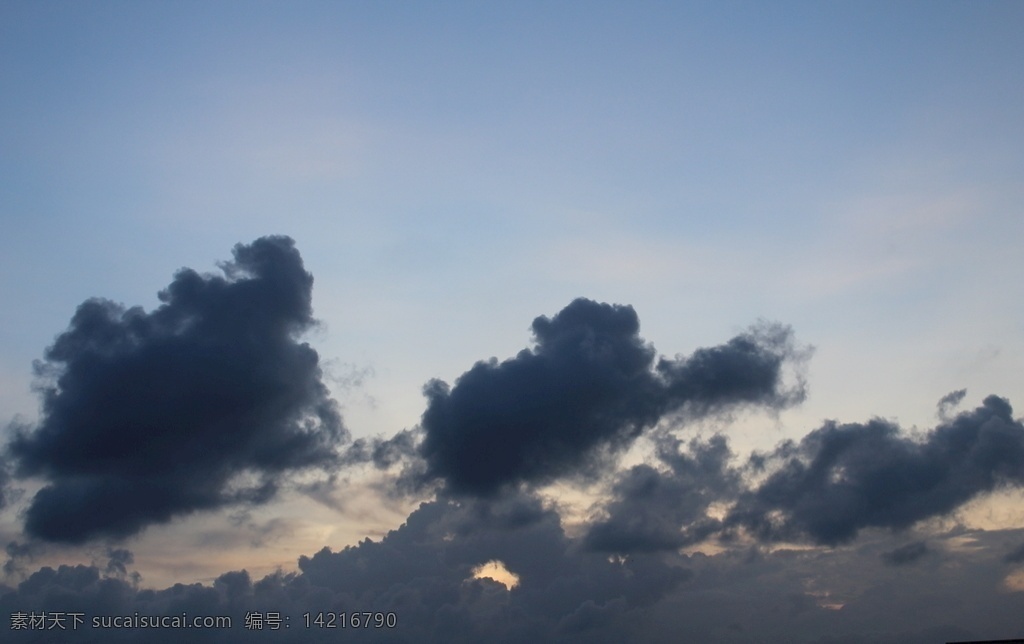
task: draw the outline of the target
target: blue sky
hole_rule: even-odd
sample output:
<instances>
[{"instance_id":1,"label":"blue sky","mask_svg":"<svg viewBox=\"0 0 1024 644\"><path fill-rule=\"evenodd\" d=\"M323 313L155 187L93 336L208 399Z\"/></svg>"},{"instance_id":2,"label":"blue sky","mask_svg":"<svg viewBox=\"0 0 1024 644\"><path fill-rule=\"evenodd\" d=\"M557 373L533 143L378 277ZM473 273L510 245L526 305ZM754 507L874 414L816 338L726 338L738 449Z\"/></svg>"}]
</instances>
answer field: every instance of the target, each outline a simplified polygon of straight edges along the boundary
<instances>
[{"instance_id":1,"label":"blue sky","mask_svg":"<svg viewBox=\"0 0 1024 644\"><path fill-rule=\"evenodd\" d=\"M391 3L5 2L0 9L0 290L4 334L0 349L0 423L38 418L31 365L66 327L77 305L93 296L151 309L178 268L215 272L232 247L272 233L290 235L315 279L313 306L321 325L306 337L325 363L330 387L354 436L385 435L417 425L426 405L420 389L434 376L452 382L479 359L511 357L530 344L530 321L555 314L577 296L635 306L643 337L668 356L723 342L761 318L788 324L816 353L807 365L808 396L803 405L771 415L742 414L732 431L734 450L769 449L783 438L798 439L827 418L859 423L879 415L922 430L935 425L938 398L966 387L965 409L992 393L1024 405L1024 310L1019 295L1024 229L1024 121L1021 117L1024 6L1014 2L698 3ZM327 545L338 548L402 523L403 505L333 529L327 513L309 521L301 545L280 547L275 564ZM132 547L145 578L167 580L172 573L148 571L146 556L201 530L193 519L147 531ZM246 565L215 549L190 580ZM5 534L19 540L17 520L6 517Z\"/></svg>"},{"instance_id":2,"label":"blue sky","mask_svg":"<svg viewBox=\"0 0 1024 644\"><path fill-rule=\"evenodd\" d=\"M280 5L112 4L77 5L9 4L3 41L5 97L4 216L11 224L5 243L8 309L6 324L15 334L4 349L4 376L17 382L78 301L93 295L152 306L157 286L181 265L207 269L235 242L275 231L295 236L317 279L316 308L330 331L318 342L325 356L374 367L380 386L421 360L414 376L385 398L408 397L429 374L454 375L470 360L517 351L527 322L578 295L635 304L650 338L681 352L725 329L765 316L792 324L825 354L859 343L856 353L898 350L925 339L913 362L960 348L1012 362L1020 343L1019 306L997 296L1014 273L1020 145L1017 21L1014 4L809 5L650 5L640 8L598 3L506 7L312 4L291 12ZM944 389L970 384L939 381L909 408L850 409L864 413L912 415ZM32 414L31 398L14 398L15 413ZM899 366L878 356L870 371Z\"/></svg>"}]
</instances>

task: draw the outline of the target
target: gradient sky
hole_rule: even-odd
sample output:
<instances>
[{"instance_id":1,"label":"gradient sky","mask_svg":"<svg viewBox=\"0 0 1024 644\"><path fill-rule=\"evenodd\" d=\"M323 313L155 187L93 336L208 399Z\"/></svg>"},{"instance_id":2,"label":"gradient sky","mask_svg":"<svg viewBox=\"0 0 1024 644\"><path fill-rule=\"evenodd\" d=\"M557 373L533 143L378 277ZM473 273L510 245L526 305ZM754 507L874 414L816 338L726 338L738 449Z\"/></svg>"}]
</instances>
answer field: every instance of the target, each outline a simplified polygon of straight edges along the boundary
<instances>
[{"instance_id":1,"label":"gradient sky","mask_svg":"<svg viewBox=\"0 0 1024 644\"><path fill-rule=\"evenodd\" d=\"M5 2L0 5L0 294L0 422L6 437L41 420L31 366L66 328L78 304L95 296L151 311L179 268L215 274L234 246L268 235L289 235L314 279L312 311L319 324L302 336L319 354L325 380L354 439L418 428L428 403L422 387L434 377L452 383L478 360L510 358L531 345L531 320L556 314L577 297L634 306L643 338L668 357L722 344L762 319L790 325L800 346L815 348L803 369L808 395L801 405L699 420L679 436L726 434L737 464L752 450L772 450L783 439L798 441L830 419L856 424L882 417L920 435L940 423L935 403L952 391L967 389L958 410L976 409L992 393L1024 406L1024 308L1019 291L1024 233L1024 5L1014 2L691 3ZM394 498L372 488L386 474L363 469L337 473L342 482L325 497L286 490L268 504L189 514L117 542L34 546L31 557L12 557L5 583L11 589L43 565L104 563L110 547L130 549L143 588L212 581L222 573L246 568L254 580L328 546L334 551L397 528L426 496ZM842 548L803 543L836 580L862 556L889 562L931 554L936 577L962 551L980 558L981 544L1024 544L1020 488L1011 487L895 533L882 529ZM614 481L610 470L603 483L544 492L559 502L568 534ZM33 545L20 513L44 480L18 480L23 492L0 515L3 542ZM1002 631L987 633L922 607L919 628L949 626L953 637L1024 636L1024 621L995 622ZM1022 557L997 573L979 564L1010 601L1024 607ZM877 602L883 583L864 574L838 603ZM679 594L644 608L669 625ZM866 617L843 622L852 641L870 641ZM651 459L651 446L636 445L614 471ZM826 582L807 572L801 592L818 599ZM763 595L756 589L740 604L761 616ZM731 556L730 545L705 544L705 555ZM936 583L918 570L912 584ZM730 642L728 630L704 635ZM803 558L791 570L817 567Z\"/></svg>"}]
</instances>

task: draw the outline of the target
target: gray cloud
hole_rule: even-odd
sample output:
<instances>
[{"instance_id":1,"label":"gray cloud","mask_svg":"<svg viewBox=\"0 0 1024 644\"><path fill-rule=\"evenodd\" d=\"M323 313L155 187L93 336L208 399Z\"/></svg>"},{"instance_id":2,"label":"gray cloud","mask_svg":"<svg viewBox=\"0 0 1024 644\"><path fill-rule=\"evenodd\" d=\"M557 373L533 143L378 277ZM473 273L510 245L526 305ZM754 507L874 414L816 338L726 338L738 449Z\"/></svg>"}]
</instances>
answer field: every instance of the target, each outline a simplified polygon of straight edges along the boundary
<instances>
[{"instance_id":1,"label":"gray cloud","mask_svg":"<svg viewBox=\"0 0 1024 644\"><path fill-rule=\"evenodd\" d=\"M740 474L727 466L732 454L724 437L718 434L705 443L694 438L689 444L689 453L679 450L679 440L667 434L660 439L657 452L660 460L668 466L667 472L648 465L635 466L620 476L613 488L613 501L606 506L608 517L591 525L583 540L586 547L597 550L621 553L651 552L677 549L689 544L700 542L721 530L721 521L706 516L709 505L718 500L734 498L740 487Z\"/></svg>"},{"instance_id":2,"label":"gray cloud","mask_svg":"<svg viewBox=\"0 0 1024 644\"><path fill-rule=\"evenodd\" d=\"M41 420L35 429L18 428L7 449L19 476L41 476L47 481L28 506L25 528L31 536L54 541L79 542L98 537L124 537L183 514L235 504L261 503L274 496L282 476L299 469L334 467L337 446L348 437L336 406L322 382L317 352L295 338L314 324L311 305L312 281L291 238L267 237L234 248L234 261L222 263L223 277L181 269L167 289L160 292L161 306L150 313L94 298L79 306L67 331L59 335L37 366L43 400Z\"/></svg>"},{"instance_id":3,"label":"gray cloud","mask_svg":"<svg viewBox=\"0 0 1024 644\"><path fill-rule=\"evenodd\" d=\"M946 514L972 499L1001 486L1018 486L1024 483L1024 425L1012 418L1012 408L1007 400L989 395L980 407L939 425L919 441L903 434L895 424L877 419L864 424L829 422L798 441L783 443L771 453L752 460L753 465L774 467L773 473L755 489L742 494L728 521L733 525L743 525L760 538L768 540L810 538L817 543L833 545L852 540L861 529L869 527L904 529L923 519Z\"/></svg>"},{"instance_id":4,"label":"gray cloud","mask_svg":"<svg viewBox=\"0 0 1024 644\"><path fill-rule=\"evenodd\" d=\"M435 379L423 389L429 403L422 419L424 437L419 450L427 465L427 476L442 479L451 493L491 496L507 485L544 482L585 469L597 458L621 450L670 411L699 416L747 404L779 409L804 399L802 382L789 390L782 384L783 365L800 361L806 354L797 348L788 327L762 324L720 346L696 350L692 356L655 360L655 350L639 336L639 318L631 307L576 299L552 318L537 317L531 325L537 346L500 363L495 359L477 363L451 386Z\"/></svg>"},{"instance_id":5,"label":"gray cloud","mask_svg":"<svg viewBox=\"0 0 1024 644\"><path fill-rule=\"evenodd\" d=\"M967 392L965 388L951 392L942 397L937 404L937 409L938 415L941 420L947 420L952 412L962 401L965 397Z\"/></svg>"},{"instance_id":6,"label":"gray cloud","mask_svg":"<svg viewBox=\"0 0 1024 644\"><path fill-rule=\"evenodd\" d=\"M180 584L150 591L94 565L41 568L15 587L0 589L0 613L40 610L82 611L88 615L230 615L234 627L220 631L188 630L189 641L243 642L263 636L281 642L335 642L340 635L353 642L567 642L676 641L797 643L847 642L852 644L942 641L1010 637L1024 630L1018 595L1004 591L1003 541L1020 539L1021 531L964 533L956 536L973 540L970 550L948 550L949 566L902 566L897 574L877 555L884 542L866 548L758 551L733 550L712 556L671 554L624 558L619 564L582 549L561 530L558 517L528 496L514 496L492 501L426 503L412 513L405 524L378 541L366 541L333 553L327 549L301 560L299 573L276 573L255 581L245 570L224 573L211 584ZM394 612L398 628L355 630L305 628L302 614L356 610ZM180 641L182 632L168 629L84 630L68 641ZM510 590L492 580L470 578L474 565L498 558L520 576L520 585ZM279 613L292 627L260 634L243 628L246 612ZM10 632L10 642L47 641L52 633Z\"/></svg>"}]
</instances>

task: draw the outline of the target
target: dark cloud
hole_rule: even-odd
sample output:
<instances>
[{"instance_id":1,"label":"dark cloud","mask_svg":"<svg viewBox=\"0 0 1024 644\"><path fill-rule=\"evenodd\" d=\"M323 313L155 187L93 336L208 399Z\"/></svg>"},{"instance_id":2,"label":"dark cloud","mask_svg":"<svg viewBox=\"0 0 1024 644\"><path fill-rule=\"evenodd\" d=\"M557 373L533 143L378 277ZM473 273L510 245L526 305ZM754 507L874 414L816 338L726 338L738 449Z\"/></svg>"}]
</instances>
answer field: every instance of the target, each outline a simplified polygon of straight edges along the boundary
<instances>
[{"instance_id":1,"label":"dark cloud","mask_svg":"<svg viewBox=\"0 0 1024 644\"><path fill-rule=\"evenodd\" d=\"M972 548L947 554L958 564L945 567L905 566L895 575L871 548L762 551L753 556L738 550L712 556L671 554L623 558L617 562L583 550L561 530L558 516L530 497L514 496L491 502L431 502L413 512L405 524L378 541L367 540L334 553L327 549L300 560L300 571L254 579L244 570L225 573L209 584L182 584L151 591L95 566L63 566L39 569L14 588L0 588L0 613L6 618L18 611L80 611L89 617L111 615L230 616L233 628L222 630L188 629L188 641L243 642L263 638L277 642L351 642L669 642L868 643L925 642L1009 637L1024 630L1019 594L1005 592L1001 543L1021 533L971 532ZM395 630L305 628L303 613L354 611L394 612L399 622ZM86 642L131 641L180 642L180 629L83 629L63 641ZM520 584L511 590L492 580L471 578L474 566L497 558L519 575ZM245 629L245 614L277 612L292 626L259 633ZM7 642L55 641L54 632L7 631Z\"/></svg>"},{"instance_id":2,"label":"dark cloud","mask_svg":"<svg viewBox=\"0 0 1024 644\"><path fill-rule=\"evenodd\" d=\"M299 558L298 571L254 579L244 570L225 573L211 583L142 590L131 551L111 546L97 565L45 567L27 575L32 545L9 543L8 577L24 579L16 587L0 586L0 615L24 611L80 611L89 616L227 615L234 621L231 630L189 630L189 640L228 642L264 637L283 641L422 642L823 642L926 642L1000 635L1024 629L1017 596L1007 592L1007 562L1020 562L1020 531L972 533L973 547L958 550L952 536L941 552L958 566L909 566L933 552L922 539L893 549L889 537L860 548L768 549L741 539L743 528L762 540L805 539L831 546L853 539L865 527L904 529L922 519L947 513L986 491L1024 482L1024 429L1005 400L993 397L915 439L887 421L827 425L736 467L725 436L683 441L673 433L679 423L753 404L775 410L803 399L803 382L786 387L782 372L807 357L786 327L762 324L722 345L667 360L639 336L639 323L632 308L577 300L553 317L534 320L535 346L506 361L479 362L450 386L432 380L421 427L339 448L347 434L322 382L318 355L296 337L311 326L311 279L290 239L269 237L237 248L222 277L180 271L152 314L96 299L85 303L39 365L45 405L38 427L17 429L8 451L17 476L42 476L47 483L28 507L29 535L71 542L128 535L177 515L238 504L233 530L264 540L288 533L287 521L254 522L245 505L270 499L289 472L323 467L329 476L294 485L330 503L345 466L370 463L395 491L441 481L441 492L381 539ZM655 459L624 471L601 473L612 494L600 518L567 533L558 511L537 498L533 485L595 469L595 463L609 462L643 432L653 442ZM302 616L322 611L395 613L400 625L394 631L307 629ZM86 629L73 641L180 641L179 630ZM291 627L262 635L244 629L249 611L282 614ZM515 588L473 574L478 566L497 560L519 578ZM718 536L717 555L682 554L679 549ZM49 641L52 633L15 632L12 641ZM940 412L960 402L964 393L955 391L940 402ZM723 521L712 509L733 506Z\"/></svg>"},{"instance_id":3,"label":"dark cloud","mask_svg":"<svg viewBox=\"0 0 1024 644\"><path fill-rule=\"evenodd\" d=\"M48 481L28 506L25 528L30 535L52 541L81 542L96 537L123 537L177 516L238 503L261 503L273 496L283 475L298 469L332 466L337 460L336 448L347 436L335 404L322 381L317 352L295 339L314 324L311 305L312 276L306 271L293 241L285 237L267 237L233 248L234 259L221 265L224 276L201 275L183 268L159 296L162 304L151 313L95 298L80 305L69 326L45 352L45 360L37 364L43 399L41 421L33 430L17 430L8 448L20 476L42 476Z\"/></svg>"},{"instance_id":4,"label":"dark cloud","mask_svg":"<svg viewBox=\"0 0 1024 644\"><path fill-rule=\"evenodd\" d=\"M918 541L897 548L891 551L882 554L881 558L887 564L891 566L901 566L910 564L917 561L929 553L926 543L922 541Z\"/></svg>"},{"instance_id":5,"label":"dark cloud","mask_svg":"<svg viewBox=\"0 0 1024 644\"><path fill-rule=\"evenodd\" d=\"M590 526L583 544L590 549L620 553L649 552L678 549L686 545L700 542L721 529L721 522L707 515L708 508L715 501L734 498L740 486L739 474L727 466L732 454L723 435L717 435L705 443L694 438L689 444L689 453L680 450L678 440L670 436L662 437L658 445L658 459L668 466L666 471L647 465L635 466L622 475L613 487L613 500L606 508L608 517Z\"/></svg>"},{"instance_id":6,"label":"dark cloud","mask_svg":"<svg viewBox=\"0 0 1024 644\"><path fill-rule=\"evenodd\" d=\"M488 501L423 503L402 526L376 542L368 540L334 553L327 549L299 560L300 573L271 575L255 583L245 571L225 573L210 586L178 585L162 590L140 590L117 574L104 573L99 567L73 566L41 569L6 594L0 591L0 609L6 617L13 611L50 610L83 611L91 615L180 615L230 615L236 626L229 632L188 631L200 641L243 641L255 635L242 628L245 611L278 612L291 618L291 628L272 634L275 642L336 641L341 634L347 642L515 642L532 641L599 642L622 641L630 624L642 623L642 615L691 576L685 568L647 556L614 563L605 556L581 551L562 529L560 517L534 497L515 495ZM303 628L303 613L352 611L395 612L399 626L395 631L321 630ZM474 567L497 559L520 578L513 591L492 580L473 578ZM138 640L139 632L86 630L73 641ZM179 641L180 632L148 631L146 641Z\"/></svg>"},{"instance_id":7,"label":"dark cloud","mask_svg":"<svg viewBox=\"0 0 1024 644\"><path fill-rule=\"evenodd\" d=\"M382 473L380 477L370 477L362 481L378 493L393 500L406 501L413 497L423 499L433 495L433 490L425 490L423 470L425 466L418 453L417 446L421 436L419 428L401 430L390 438L376 437L365 437L354 440L340 455L339 464L341 469L369 465ZM344 507L343 499L349 496L351 490L339 490L349 478L341 476L340 469L326 478L299 485L298 489L308 496L329 507L340 510Z\"/></svg>"},{"instance_id":8,"label":"dark cloud","mask_svg":"<svg viewBox=\"0 0 1024 644\"><path fill-rule=\"evenodd\" d=\"M12 576L25 570L22 562L31 562L38 548L34 542L25 542L11 541L5 547L5 551L8 557L3 566L3 573L7 576Z\"/></svg>"},{"instance_id":9,"label":"dark cloud","mask_svg":"<svg viewBox=\"0 0 1024 644\"><path fill-rule=\"evenodd\" d=\"M865 424L839 424L831 421L803 438L799 443L784 442L774 452L754 460L753 464L775 468L765 481L755 489L742 495L730 516L730 523L745 526L761 539L799 539L806 535L817 543L833 545L853 539L861 529L869 527L904 529L923 519L946 514L972 499L1001 486L1018 486L1024 483L1024 425L1013 419L1009 401L990 395L977 410L962 413L932 430L920 441L904 434L895 424L877 419Z\"/></svg>"},{"instance_id":10,"label":"dark cloud","mask_svg":"<svg viewBox=\"0 0 1024 644\"><path fill-rule=\"evenodd\" d=\"M490 501L437 501L420 505L403 526L376 543L368 541L336 553L327 550L300 559L299 566L308 582L354 597L376 598L381 608L402 609L419 623L434 623L444 612L444 606L459 597L475 567L496 559L519 577L519 583L510 598L526 634L532 629L549 634L553 625L589 600L601 604L622 597L629 609L649 605L688 577L686 570L670 567L653 558L636 558L622 564L612 563L605 556L581 551L562 529L560 517L533 497L517 495ZM406 590L396 593L399 584Z\"/></svg>"},{"instance_id":11,"label":"dark cloud","mask_svg":"<svg viewBox=\"0 0 1024 644\"><path fill-rule=\"evenodd\" d=\"M552 318L536 317L531 328L537 345L504 362L482 360L456 380L454 387L435 379L423 389L429 403L422 419L424 437L419 450L427 465L427 476L444 479L450 492L489 496L509 484L543 482L582 469L595 458L619 450L668 413L679 412L697 417L749 403L778 408L800 401L805 393L801 382L789 390L783 384L783 365L801 358L788 328L764 324L717 347L700 349L688 358L656 359L655 349L640 337L638 317L631 307L577 299Z\"/></svg>"},{"instance_id":12,"label":"dark cloud","mask_svg":"<svg viewBox=\"0 0 1024 644\"><path fill-rule=\"evenodd\" d=\"M386 469L396 464L417 456L417 431L407 429L399 432L389 439L377 438L361 438L354 441L344 453L343 460L346 464L371 463L378 469Z\"/></svg>"},{"instance_id":13,"label":"dark cloud","mask_svg":"<svg viewBox=\"0 0 1024 644\"><path fill-rule=\"evenodd\" d=\"M122 548L116 548L108 547L106 551L107 563L105 569L105 574L107 577L125 580L129 580L133 585L137 585L141 579L141 576L138 572L130 570L130 566L134 563L134 555L130 550Z\"/></svg>"},{"instance_id":14,"label":"dark cloud","mask_svg":"<svg viewBox=\"0 0 1024 644\"><path fill-rule=\"evenodd\" d=\"M942 397L937 404L938 417L942 420L947 420L951 411L959 405L965 397L967 392L965 388L951 392Z\"/></svg>"}]
</instances>

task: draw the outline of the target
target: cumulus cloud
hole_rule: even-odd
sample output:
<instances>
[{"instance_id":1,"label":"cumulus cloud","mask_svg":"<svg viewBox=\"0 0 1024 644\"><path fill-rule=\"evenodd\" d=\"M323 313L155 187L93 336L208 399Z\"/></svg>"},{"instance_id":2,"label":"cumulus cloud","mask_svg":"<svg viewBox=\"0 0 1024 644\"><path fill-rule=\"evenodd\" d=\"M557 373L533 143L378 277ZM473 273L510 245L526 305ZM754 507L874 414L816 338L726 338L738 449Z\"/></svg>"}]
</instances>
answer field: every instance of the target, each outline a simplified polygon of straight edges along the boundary
<instances>
[{"instance_id":1,"label":"cumulus cloud","mask_svg":"<svg viewBox=\"0 0 1024 644\"><path fill-rule=\"evenodd\" d=\"M639 336L639 320L632 307L599 303L581 298L572 302L552 318L538 316L531 327L537 346L500 363L495 359L479 362L450 385L440 380L429 381L424 390L429 405L421 418L424 436L418 450L426 463L426 476L443 480L448 490L456 494L493 495L507 485L541 483L584 469L596 458L621 450L671 411L700 416L750 403L778 409L804 399L802 381L789 388L783 384L783 364L800 361L805 354L797 348L789 328L764 324L717 347L698 349L692 356L656 359L655 349Z\"/></svg>"},{"instance_id":2,"label":"cumulus cloud","mask_svg":"<svg viewBox=\"0 0 1024 644\"><path fill-rule=\"evenodd\" d=\"M573 540L564 533L559 515L531 496L515 495L487 501L436 501L422 504L403 525L376 542L368 540L336 552L326 549L299 560L299 573L271 575L255 583L244 570L224 574L210 586L181 584L162 590L140 590L117 574L104 573L99 566L64 566L40 569L15 588L0 591L0 610L6 614L46 607L97 615L230 615L236 622L231 632L188 632L201 641L242 641L253 636L242 628L245 611L276 612L291 619L291 627L273 635L279 641L335 641L343 632L346 641L438 642L605 641L627 637L627 624L691 577L683 567L644 556L620 563L576 548ZM397 629L357 629L321 631L304 627L302 614L323 611L336 613L355 610L396 614ZM474 569L490 561L499 561L520 578L512 591L492 580L474 578ZM140 633L84 629L74 641L137 639ZM179 632L148 630L146 641L178 641ZM129 561L125 553L110 552L113 566ZM596 619L598 613L606 613L607 620Z\"/></svg>"},{"instance_id":3,"label":"cumulus cloud","mask_svg":"<svg viewBox=\"0 0 1024 644\"><path fill-rule=\"evenodd\" d=\"M617 642L621 641L920 642L1009 634L1024 627L1006 564L1022 562L1021 531L971 534L972 547L958 550L954 539L934 550L942 534L900 545L886 534L859 548L832 548L855 539L864 528L907 529L923 519L944 515L986 492L1024 482L1024 429L1006 400L990 395L978 409L949 417L965 392L953 392L939 401L940 425L917 437L886 421L826 425L737 465L725 435L681 439L686 422L750 405L773 411L801 401L806 393L799 369L808 355L787 327L762 323L720 345L667 359L641 337L633 308L580 299L532 324L535 345L510 359L479 362L450 385L435 379L427 384L422 425L387 438L359 439L343 450L348 435L322 381L319 356L298 338L313 325L310 276L291 239L271 236L237 248L218 276L180 270L152 313L99 299L86 301L38 365L44 407L37 427L15 427L5 455L15 477L39 477L45 482L25 512L28 536L73 543L129 535L184 514L239 505L236 523L249 521L246 506L268 500L293 473L318 468L328 476L294 485L328 504L345 467L371 463L396 493L439 482L438 493L383 538L299 558L297 571L254 579L244 570L227 572L211 583L142 590L131 551L109 545L100 564L25 570L39 541L8 543L5 571L20 584L0 589L0 615L24 611L79 611L89 615L229 615L232 630L189 630L194 641L250 641L245 614L280 614L289 625L271 636L280 642L335 641L340 633L304 623L303 614L365 612L396 615L398 628L346 630L346 642ZM653 442L653 459L627 469L599 471L611 497L588 523L567 531L557 510L538 498L537 485L598 470L642 435ZM137 641L140 631L86 628L74 641ZM491 562L517 576L512 588L476 573ZM765 542L802 541L826 547L765 548L743 534ZM179 641L180 631L145 631L146 641ZM680 549L714 540L716 554L683 554ZM260 531L271 536L286 524L271 518ZM927 557L965 565L913 565ZM14 641L46 639L40 633L18 633Z\"/></svg>"},{"instance_id":4,"label":"cumulus cloud","mask_svg":"<svg viewBox=\"0 0 1024 644\"><path fill-rule=\"evenodd\" d=\"M317 352L296 339L314 324L311 302L312 278L291 238L265 237L233 249L234 260L221 264L223 275L202 275L186 267L159 296L162 304L150 313L102 299L90 299L79 306L67 330L59 335L35 367L41 379L42 413L37 427L17 429L7 449L19 477L38 476L46 480L27 508L25 528L31 536L53 541L80 542L99 537L125 537L177 516L239 503L261 503L274 496L282 476L299 469L331 467L338 460L336 447L348 438L336 405L322 381Z\"/></svg>"},{"instance_id":5,"label":"cumulus cloud","mask_svg":"<svg viewBox=\"0 0 1024 644\"><path fill-rule=\"evenodd\" d=\"M729 517L730 524L746 526L757 537L767 540L796 540L807 537L820 544L834 545L852 540L861 529L869 527L904 529L923 519L944 515L982 494L1004 486L1020 486L1024 481L1024 425L1012 418L1012 408L1006 399L989 395L979 407L938 425L921 440L908 436L896 424L878 419L862 424L829 422L797 442L785 441L771 453L752 459L755 466L772 468L772 473L755 489L743 493Z\"/></svg>"},{"instance_id":6,"label":"cumulus cloud","mask_svg":"<svg viewBox=\"0 0 1024 644\"><path fill-rule=\"evenodd\" d=\"M530 496L515 495L494 500L438 501L422 504L403 525L378 542L366 541L338 552L324 551L298 561L304 578L311 584L327 588L354 603L360 602L404 615L425 641L469 641L497 633L504 635L497 641L524 641L531 638L549 638L557 629L576 629L580 638L600 633L572 620L572 615L588 602L601 609L620 601L622 611L634 611L654 603L689 577L688 571L653 558L640 557L621 564L576 548L575 542L564 534L558 514ZM520 580L512 592L493 593L490 579L474 579L474 569L490 561L499 561ZM488 606L489 599L500 600L500 605ZM491 622L492 610L501 622Z\"/></svg>"},{"instance_id":7,"label":"cumulus cloud","mask_svg":"<svg viewBox=\"0 0 1024 644\"><path fill-rule=\"evenodd\" d=\"M151 591L97 566L43 567L13 588L0 588L0 613L77 610L88 616L230 616L233 627L221 630L189 629L189 641L242 642L264 637L283 642L335 642L340 635L352 642L676 642L682 639L705 642L868 643L925 642L1010 637L1024 628L1019 596L1002 588L1005 571L1001 547L1007 538L1020 539L1020 530L1011 534L971 533L973 548L954 554L957 565L943 567L903 566L896 575L872 548L753 551L732 550L711 556L670 553L614 559L582 549L561 528L558 516L531 497L518 495L490 501L437 501L421 505L404 524L378 541L367 540L336 552L326 549L300 560L300 571L254 579L244 570L224 573L211 584L179 584ZM305 625L304 614L353 612L394 613L396 628L329 629ZM180 629L99 629L86 627L74 634L74 642L139 641L181 641ZM473 578L473 571L484 562L499 560L520 579L512 590L492 580ZM246 613L275 614L291 626L260 634L244 628ZM47 641L52 632L12 632L10 641Z\"/></svg>"}]
</instances>

